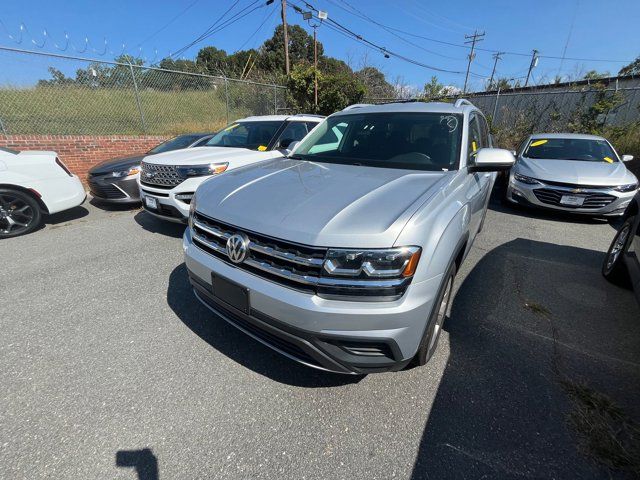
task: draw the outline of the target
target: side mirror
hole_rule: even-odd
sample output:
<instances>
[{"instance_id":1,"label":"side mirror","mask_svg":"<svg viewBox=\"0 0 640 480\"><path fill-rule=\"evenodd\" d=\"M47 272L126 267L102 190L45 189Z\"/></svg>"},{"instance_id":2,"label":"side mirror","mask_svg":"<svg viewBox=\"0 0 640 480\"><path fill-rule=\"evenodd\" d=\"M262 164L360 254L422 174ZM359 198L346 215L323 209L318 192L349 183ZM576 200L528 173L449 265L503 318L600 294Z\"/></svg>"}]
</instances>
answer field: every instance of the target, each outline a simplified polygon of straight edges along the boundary
<instances>
[{"instance_id":1,"label":"side mirror","mask_svg":"<svg viewBox=\"0 0 640 480\"><path fill-rule=\"evenodd\" d=\"M285 152L287 156L292 153L292 152L297 146L300 142L298 141L291 141L288 145L285 150Z\"/></svg>"},{"instance_id":2,"label":"side mirror","mask_svg":"<svg viewBox=\"0 0 640 480\"><path fill-rule=\"evenodd\" d=\"M634 158L634 156L632 155L623 155L622 157L622 161L625 162L629 162L633 160Z\"/></svg>"},{"instance_id":3,"label":"side mirror","mask_svg":"<svg viewBox=\"0 0 640 480\"><path fill-rule=\"evenodd\" d=\"M467 166L469 172L487 172L508 170L515 164L515 157L510 151L496 148L482 148L476 153L475 158L471 158Z\"/></svg>"}]
</instances>

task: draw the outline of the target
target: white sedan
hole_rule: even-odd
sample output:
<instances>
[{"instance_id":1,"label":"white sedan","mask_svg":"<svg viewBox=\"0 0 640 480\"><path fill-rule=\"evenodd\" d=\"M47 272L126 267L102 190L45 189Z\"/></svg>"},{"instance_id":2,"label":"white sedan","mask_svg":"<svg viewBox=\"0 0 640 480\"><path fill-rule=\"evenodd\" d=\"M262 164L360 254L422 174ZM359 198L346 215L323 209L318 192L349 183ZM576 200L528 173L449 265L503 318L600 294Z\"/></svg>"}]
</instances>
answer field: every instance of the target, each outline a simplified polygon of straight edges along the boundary
<instances>
[{"instance_id":1,"label":"white sedan","mask_svg":"<svg viewBox=\"0 0 640 480\"><path fill-rule=\"evenodd\" d=\"M25 151L19 152L0 147L0 238L13 237L31 232L41 224L43 214L54 214L81 205L86 197L85 189L77 176L72 174L53 151Z\"/></svg>"}]
</instances>

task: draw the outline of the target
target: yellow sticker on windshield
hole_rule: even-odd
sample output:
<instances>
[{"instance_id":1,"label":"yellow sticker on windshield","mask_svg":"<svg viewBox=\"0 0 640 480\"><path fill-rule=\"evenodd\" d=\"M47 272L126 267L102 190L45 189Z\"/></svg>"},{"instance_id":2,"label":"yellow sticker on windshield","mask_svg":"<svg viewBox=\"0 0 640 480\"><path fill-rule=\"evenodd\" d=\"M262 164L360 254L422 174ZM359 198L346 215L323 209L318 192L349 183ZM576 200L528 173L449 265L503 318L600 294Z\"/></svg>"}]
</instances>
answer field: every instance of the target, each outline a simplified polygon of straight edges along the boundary
<instances>
[{"instance_id":1,"label":"yellow sticker on windshield","mask_svg":"<svg viewBox=\"0 0 640 480\"><path fill-rule=\"evenodd\" d=\"M544 144L548 142L549 141L545 139L543 140L539 140L535 141L530 144L530 147L536 147Z\"/></svg>"},{"instance_id":2,"label":"yellow sticker on windshield","mask_svg":"<svg viewBox=\"0 0 640 480\"><path fill-rule=\"evenodd\" d=\"M261 145L258 147L258 151L265 151L267 150L267 146Z\"/></svg>"},{"instance_id":3,"label":"yellow sticker on windshield","mask_svg":"<svg viewBox=\"0 0 640 480\"><path fill-rule=\"evenodd\" d=\"M473 152L476 152L477 150L477 145L475 141L472 141L472 146Z\"/></svg>"},{"instance_id":4,"label":"yellow sticker on windshield","mask_svg":"<svg viewBox=\"0 0 640 480\"><path fill-rule=\"evenodd\" d=\"M239 124L233 124L228 127L223 130L225 131L229 131L239 126Z\"/></svg>"},{"instance_id":5,"label":"yellow sticker on windshield","mask_svg":"<svg viewBox=\"0 0 640 480\"><path fill-rule=\"evenodd\" d=\"M613 159L612 159L609 157L604 157L604 161L605 161L609 163L613 163Z\"/></svg>"}]
</instances>

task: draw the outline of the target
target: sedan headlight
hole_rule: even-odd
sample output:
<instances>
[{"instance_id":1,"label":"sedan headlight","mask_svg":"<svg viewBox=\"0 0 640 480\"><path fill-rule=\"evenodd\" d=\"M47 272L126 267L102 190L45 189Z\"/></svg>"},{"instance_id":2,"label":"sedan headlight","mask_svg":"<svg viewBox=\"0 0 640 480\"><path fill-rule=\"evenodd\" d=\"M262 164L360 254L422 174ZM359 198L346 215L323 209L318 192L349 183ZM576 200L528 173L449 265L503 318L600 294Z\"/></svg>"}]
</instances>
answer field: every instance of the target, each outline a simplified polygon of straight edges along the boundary
<instances>
[{"instance_id":1,"label":"sedan headlight","mask_svg":"<svg viewBox=\"0 0 640 480\"><path fill-rule=\"evenodd\" d=\"M134 175L139 173L141 168L138 164L137 166L130 167L129 169L120 171L116 171L112 172L112 176L115 177L124 177Z\"/></svg>"},{"instance_id":2,"label":"sedan headlight","mask_svg":"<svg viewBox=\"0 0 640 480\"><path fill-rule=\"evenodd\" d=\"M183 177L190 177L207 176L219 174L224 172L228 167L228 163L226 162L224 163L214 163L199 165L181 166L177 168L178 174Z\"/></svg>"},{"instance_id":3,"label":"sedan headlight","mask_svg":"<svg viewBox=\"0 0 640 480\"><path fill-rule=\"evenodd\" d=\"M519 174L520 173L514 173L514 179L518 181L525 184L532 185L541 184L541 182L534 178Z\"/></svg>"},{"instance_id":4,"label":"sedan headlight","mask_svg":"<svg viewBox=\"0 0 640 480\"><path fill-rule=\"evenodd\" d=\"M616 191L621 192L630 192L634 191L638 189L638 183L631 183L633 184L620 185L612 188Z\"/></svg>"}]
</instances>

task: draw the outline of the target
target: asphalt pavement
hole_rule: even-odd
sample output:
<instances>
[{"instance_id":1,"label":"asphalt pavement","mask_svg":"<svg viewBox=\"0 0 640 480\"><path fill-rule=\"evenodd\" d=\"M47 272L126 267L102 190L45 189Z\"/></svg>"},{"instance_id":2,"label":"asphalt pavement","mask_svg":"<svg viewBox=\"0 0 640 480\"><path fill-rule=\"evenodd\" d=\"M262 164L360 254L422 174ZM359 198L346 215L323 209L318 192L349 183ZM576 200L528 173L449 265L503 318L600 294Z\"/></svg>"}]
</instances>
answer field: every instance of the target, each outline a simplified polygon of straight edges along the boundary
<instances>
[{"instance_id":1,"label":"asphalt pavement","mask_svg":"<svg viewBox=\"0 0 640 480\"><path fill-rule=\"evenodd\" d=\"M433 360L426 366L402 372L358 377L328 374L297 365L242 334L200 305L190 291L181 251L182 226L162 222L139 210L103 210L89 204L51 218L45 227L30 235L0 242L0 306L0 478L144 479L212 478L237 479L410 479L631 478L632 474L606 468L588 456L587 440L569 421L582 408L576 390L607 396L631 418L640 419L640 312L632 293L609 284L600 276L600 264L615 229L601 220L576 219L504 207L493 201L482 232L458 275L452 312Z\"/></svg>"}]
</instances>

